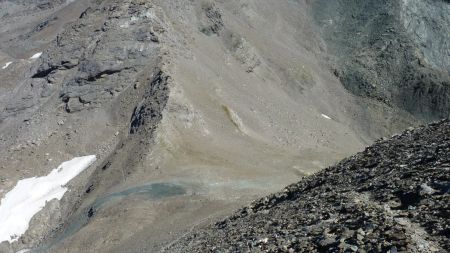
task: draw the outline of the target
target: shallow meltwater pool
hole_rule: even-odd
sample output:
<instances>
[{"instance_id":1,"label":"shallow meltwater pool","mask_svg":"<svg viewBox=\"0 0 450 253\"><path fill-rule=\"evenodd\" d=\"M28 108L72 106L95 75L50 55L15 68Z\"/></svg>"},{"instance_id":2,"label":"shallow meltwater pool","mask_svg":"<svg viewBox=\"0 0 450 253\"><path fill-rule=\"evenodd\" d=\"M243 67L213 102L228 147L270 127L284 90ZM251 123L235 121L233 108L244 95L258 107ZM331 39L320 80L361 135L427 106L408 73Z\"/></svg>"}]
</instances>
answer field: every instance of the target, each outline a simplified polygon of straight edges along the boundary
<instances>
[{"instance_id":1,"label":"shallow meltwater pool","mask_svg":"<svg viewBox=\"0 0 450 253\"><path fill-rule=\"evenodd\" d=\"M101 208L105 204L113 200L116 200L133 195L138 195L145 198L152 199L159 199L173 196L182 195L186 194L186 189L182 186L171 183L153 183L151 184L143 185L127 189L123 191L117 192L112 193L103 197L97 199L92 206L95 208Z\"/></svg>"},{"instance_id":2,"label":"shallow meltwater pool","mask_svg":"<svg viewBox=\"0 0 450 253\"><path fill-rule=\"evenodd\" d=\"M78 231L88 223L90 218L103 208L106 208L109 204L123 199L129 197L138 197L144 200L157 200L170 197L184 195L187 193L186 188L180 185L169 183L153 183L130 188L125 190L108 194L98 198L90 205L72 218L66 228L57 235L49 242L28 252L33 253L37 253L46 252L54 246L64 241L64 240Z\"/></svg>"}]
</instances>

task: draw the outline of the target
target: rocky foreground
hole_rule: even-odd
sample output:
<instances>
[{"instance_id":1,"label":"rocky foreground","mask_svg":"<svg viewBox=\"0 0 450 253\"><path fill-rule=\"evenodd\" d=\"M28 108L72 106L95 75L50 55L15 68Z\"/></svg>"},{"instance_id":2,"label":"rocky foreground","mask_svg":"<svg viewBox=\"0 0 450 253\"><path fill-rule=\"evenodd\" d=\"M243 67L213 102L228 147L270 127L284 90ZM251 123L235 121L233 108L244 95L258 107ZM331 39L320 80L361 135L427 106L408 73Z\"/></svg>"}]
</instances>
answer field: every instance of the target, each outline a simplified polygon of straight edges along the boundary
<instances>
[{"instance_id":1,"label":"rocky foreground","mask_svg":"<svg viewBox=\"0 0 450 253\"><path fill-rule=\"evenodd\" d=\"M447 252L450 247L450 121L446 120L417 129L411 129L388 140L379 141L364 151L342 161L338 164L288 187L284 191L259 200L228 218L188 235L166 249L170 252L338 252Z\"/></svg>"}]
</instances>

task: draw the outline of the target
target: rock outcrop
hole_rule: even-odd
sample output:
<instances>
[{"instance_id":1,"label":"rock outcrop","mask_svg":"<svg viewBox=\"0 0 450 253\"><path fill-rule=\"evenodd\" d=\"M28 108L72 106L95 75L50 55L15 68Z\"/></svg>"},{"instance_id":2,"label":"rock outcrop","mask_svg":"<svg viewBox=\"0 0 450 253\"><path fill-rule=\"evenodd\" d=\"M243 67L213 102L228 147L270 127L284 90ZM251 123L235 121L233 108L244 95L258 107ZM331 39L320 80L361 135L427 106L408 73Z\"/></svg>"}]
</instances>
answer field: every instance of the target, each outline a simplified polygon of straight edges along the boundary
<instances>
[{"instance_id":1,"label":"rock outcrop","mask_svg":"<svg viewBox=\"0 0 450 253\"><path fill-rule=\"evenodd\" d=\"M328 57L333 66L335 74L346 88L356 95L378 101L389 107L397 107L406 111L418 118L427 121L449 117L450 107L450 63L449 59L450 49L449 41L450 4L445 1L427 0L421 1L397 0L377 1L332 1L319 0L312 3L313 15L327 45Z\"/></svg>"}]
</instances>

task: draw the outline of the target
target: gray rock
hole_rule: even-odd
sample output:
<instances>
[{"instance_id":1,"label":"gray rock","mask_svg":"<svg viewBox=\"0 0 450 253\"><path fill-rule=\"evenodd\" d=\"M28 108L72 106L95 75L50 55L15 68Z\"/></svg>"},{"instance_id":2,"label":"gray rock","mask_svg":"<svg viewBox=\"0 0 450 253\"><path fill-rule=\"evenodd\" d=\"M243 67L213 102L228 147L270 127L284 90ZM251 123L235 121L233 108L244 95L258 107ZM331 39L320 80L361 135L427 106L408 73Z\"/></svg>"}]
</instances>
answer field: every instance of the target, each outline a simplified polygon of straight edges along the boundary
<instances>
[{"instance_id":1,"label":"gray rock","mask_svg":"<svg viewBox=\"0 0 450 253\"><path fill-rule=\"evenodd\" d=\"M5 241L5 242L0 243L0 252L3 253L14 253L14 252L11 248L9 243Z\"/></svg>"},{"instance_id":2,"label":"gray rock","mask_svg":"<svg viewBox=\"0 0 450 253\"><path fill-rule=\"evenodd\" d=\"M450 4L445 1L398 1L394 0L382 1L358 1L350 3L343 0L332 1L321 0L312 2L314 16L327 42L329 51L335 57L330 57L336 74L347 89L356 95L372 99L388 106L397 106L424 120L437 120L450 116L450 61L441 59L448 56L450 45L444 41L449 41Z\"/></svg>"},{"instance_id":3,"label":"gray rock","mask_svg":"<svg viewBox=\"0 0 450 253\"><path fill-rule=\"evenodd\" d=\"M81 103L79 98L70 98L66 105L66 111L70 113L72 113L80 111L84 109L85 107L86 106L82 103Z\"/></svg>"}]
</instances>

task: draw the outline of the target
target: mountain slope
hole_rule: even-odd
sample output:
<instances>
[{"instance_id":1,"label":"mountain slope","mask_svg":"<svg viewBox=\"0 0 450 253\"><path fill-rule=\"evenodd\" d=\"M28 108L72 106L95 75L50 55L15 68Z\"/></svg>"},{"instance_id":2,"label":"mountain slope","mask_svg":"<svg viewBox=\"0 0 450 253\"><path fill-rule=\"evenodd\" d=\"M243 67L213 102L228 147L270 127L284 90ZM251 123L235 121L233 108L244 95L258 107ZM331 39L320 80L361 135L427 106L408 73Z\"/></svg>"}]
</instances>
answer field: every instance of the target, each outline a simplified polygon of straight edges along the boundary
<instances>
[{"instance_id":1,"label":"mountain slope","mask_svg":"<svg viewBox=\"0 0 450 253\"><path fill-rule=\"evenodd\" d=\"M286 188L281 192L254 202L230 217L211 226L194 232L170 247L166 252L352 252L446 252L450 247L450 222L449 215L450 193L450 138L450 121L447 120L416 129L407 131L388 140L380 140L360 153L346 159L337 164Z\"/></svg>"},{"instance_id":2,"label":"mountain slope","mask_svg":"<svg viewBox=\"0 0 450 253\"><path fill-rule=\"evenodd\" d=\"M46 175L60 164L75 157L96 155L98 161L69 183L67 192L61 201L53 201L31 220L30 229L15 243L0 242L0 251L13 252L27 248L40 252L128 252L157 251L193 227L226 214L256 198L275 192L360 150L380 137L390 135L407 127L448 116L448 82L447 43L448 1L387 1L229 0L3 0L0 6L0 88L0 198L4 197L21 179Z\"/></svg>"},{"instance_id":3,"label":"mountain slope","mask_svg":"<svg viewBox=\"0 0 450 253\"><path fill-rule=\"evenodd\" d=\"M448 2L439 0L405 1L324 1L319 0L311 2L311 11L318 29L326 44L327 57L335 75L339 78L346 89L359 97L367 98L374 102L373 108L378 108L383 111L383 115L408 113L421 120L428 121L449 117L450 60L449 62L450 47L448 43L450 16L450 6ZM366 117L378 117L376 112L369 112Z\"/></svg>"}]
</instances>

